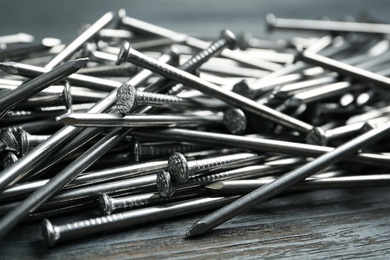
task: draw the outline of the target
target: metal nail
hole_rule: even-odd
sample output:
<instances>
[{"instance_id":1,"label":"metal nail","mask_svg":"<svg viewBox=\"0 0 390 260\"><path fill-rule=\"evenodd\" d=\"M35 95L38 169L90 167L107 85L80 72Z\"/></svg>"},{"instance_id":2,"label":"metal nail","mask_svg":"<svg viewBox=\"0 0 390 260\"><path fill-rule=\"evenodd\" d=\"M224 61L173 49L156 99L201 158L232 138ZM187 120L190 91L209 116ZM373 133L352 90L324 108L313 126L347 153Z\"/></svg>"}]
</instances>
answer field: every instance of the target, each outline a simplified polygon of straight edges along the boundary
<instances>
[{"instance_id":1,"label":"metal nail","mask_svg":"<svg viewBox=\"0 0 390 260\"><path fill-rule=\"evenodd\" d=\"M296 19L276 18L276 16L272 14L268 14L266 18L266 22L269 29L284 29L303 30L335 32L341 33L342 32L364 33L375 34L387 34L390 30L390 25L386 24L372 23L348 22L340 21L309 20L303 19Z\"/></svg>"},{"instance_id":2,"label":"metal nail","mask_svg":"<svg viewBox=\"0 0 390 260\"><path fill-rule=\"evenodd\" d=\"M151 130L144 130L142 131L132 130L132 135L139 136L165 139L180 141L188 141L190 140L195 143L214 145L216 144L225 147L232 147L252 150L262 152L275 152L285 154L289 154L301 156L307 156L314 157L333 151L335 148L300 143L284 141L250 137L216 133L185 129L169 128L171 129ZM389 168L390 157L382 154L364 153L358 153L358 154L351 156L346 159L354 162L372 165Z\"/></svg>"},{"instance_id":3,"label":"metal nail","mask_svg":"<svg viewBox=\"0 0 390 260\"><path fill-rule=\"evenodd\" d=\"M186 114L182 115L173 114L169 115L130 115L122 117L121 115L115 114L107 114L99 113L101 114L83 113L70 113L72 114L67 114L57 117L57 121L58 121L67 125L89 127L154 127L184 125L222 125L223 115L206 115L206 116Z\"/></svg>"},{"instance_id":4,"label":"metal nail","mask_svg":"<svg viewBox=\"0 0 390 260\"><path fill-rule=\"evenodd\" d=\"M102 216L112 215L114 212L135 209L135 208L151 206L158 204L166 203L170 203L187 199L191 199L205 194L205 190L191 190L181 192L172 197L163 197L158 193L149 193L139 194L122 197L114 198L104 193L99 196L98 200L100 211Z\"/></svg>"},{"instance_id":5,"label":"metal nail","mask_svg":"<svg viewBox=\"0 0 390 260\"><path fill-rule=\"evenodd\" d=\"M390 89L390 79L381 75L372 72L353 66L343 63L333 59L316 54L305 51L303 52L298 52L297 57L298 60L304 61L339 73L339 74L354 78L354 79L363 81L364 82L371 83L379 87L383 87L385 89Z\"/></svg>"},{"instance_id":6,"label":"metal nail","mask_svg":"<svg viewBox=\"0 0 390 260\"><path fill-rule=\"evenodd\" d=\"M253 163L260 160L264 158L264 156L260 156L256 154L252 153L240 153L236 154L198 160L188 162L183 154L177 152L170 156L168 163L168 171L170 175L174 182L181 183L186 182L191 175L202 172L208 171L212 169L218 168L220 170L238 166L244 164L248 161Z\"/></svg>"},{"instance_id":7,"label":"metal nail","mask_svg":"<svg viewBox=\"0 0 390 260\"><path fill-rule=\"evenodd\" d=\"M232 105L264 117L273 121L301 132L308 132L312 127L311 125L291 117L267 107L257 103L254 101L229 91L223 90L217 86L201 79L197 77L168 65L159 62L138 52L131 48L129 43L125 43L122 47L121 52L118 56L118 61L128 60L128 61L156 72L174 80L192 87L204 93L220 99Z\"/></svg>"},{"instance_id":8,"label":"metal nail","mask_svg":"<svg viewBox=\"0 0 390 260\"><path fill-rule=\"evenodd\" d=\"M129 114L132 110L134 106L150 106L167 107L172 105L176 106L193 107L197 104L188 99L182 98L175 96L161 94L141 91L137 91L133 86L127 84L123 84L117 91L116 101L116 105L119 112L123 114Z\"/></svg>"},{"instance_id":9,"label":"metal nail","mask_svg":"<svg viewBox=\"0 0 390 260\"><path fill-rule=\"evenodd\" d=\"M180 184L171 179L171 175L165 171L161 171L157 173L156 183L159 194L163 197L170 197L177 191L175 190L191 187L198 187L218 180L241 179L265 176L284 172L307 161L301 158L296 158L280 159L277 157L272 157L270 158L265 158L265 161L263 165L259 165L245 166L243 163L239 168L222 172L199 174L192 176L184 183ZM272 163L267 163L267 161L271 161Z\"/></svg>"},{"instance_id":10,"label":"metal nail","mask_svg":"<svg viewBox=\"0 0 390 260\"><path fill-rule=\"evenodd\" d=\"M362 148L390 134L390 123L385 124L362 135L338 147L332 151L323 155L308 163L276 179L272 182L256 190L213 213L201 219L187 232L187 236L193 236L203 234L237 215L243 211L252 207L266 200L287 189L297 183L325 168L351 155Z\"/></svg>"},{"instance_id":11,"label":"metal nail","mask_svg":"<svg viewBox=\"0 0 390 260\"><path fill-rule=\"evenodd\" d=\"M175 152L185 153L198 151L205 150L207 146L189 143L167 142L142 143L141 143L133 136L130 142L131 155L133 155L133 159L137 162L146 158L161 157L168 156Z\"/></svg>"},{"instance_id":12,"label":"metal nail","mask_svg":"<svg viewBox=\"0 0 390 260\"><path fill-rule=\"evenodd\" d=\"M178 68L184 71L191 72L191 73L198 68L212 57L220 53L223 49L227 48L234 49L236 46L236 42L235 35L231 31L227 30L223 30L221 33L221 37L205 49L193 56L186 62L178 66ZM163 78L148 86L149 92L155 92L155 89L159 89L166 90L172 89L176 83L171 81L170 79ZM184 86L176 87L175 95L179 93L183 90ZM171 95L173 93L168 93Z\"/></svg>"},{"instance_id":13,"label":"metal nail","mask_svg":"<svg viewBox=\"0 0 390 260\"><path fill-rule=\"evenodd\" d=\"M43 236L48 244L52 246L61 241L71 240L83 236L108 231L112 231L134 226L141 224L173 217L176 217L193 213L203 210L208 210L220 207L232 201L235 198L227 197L215 197L209 198L200 198L159 206L150 207L117 214L69 223L62 225L54 225L47 219L44 220L42 230Z\"/></svg>"},{"instance_id":14,"label":"metal nail","mask_svg":"<svg viewBox=\"0 0 390 260\"><path fill-rule=\"evenodd\" d=\"M359 188L362 187L369 187L386 186L390 184L390 174L375 174L371 175L342 176L337 177L321 178L308 178L301 183L297 183L288 190L299 190L297 191L306 190L331 189ZM264 178L263 179L235 180L218 181L205 186L206 189L219 195L231 195L246 194L255 190L274 181L274 178Z\"/></svg>"},{"instance_id":15,"label":"metal nail","mask_svg":"<svg viewBox=\"0 0 390 260\"><path fill-rule=\"evenodd\" d=\"M50 62L46 64L45 68L47 69L51 69L55 67L68 58L83 45L83 44L94 36L95 36L97 32L109 23L113 18L113 12L109 12L105 14L94 23L91 25L82 33L74 40L69 44L66 47L66 48L53 58Z\"/></svg>"}]
</instances>

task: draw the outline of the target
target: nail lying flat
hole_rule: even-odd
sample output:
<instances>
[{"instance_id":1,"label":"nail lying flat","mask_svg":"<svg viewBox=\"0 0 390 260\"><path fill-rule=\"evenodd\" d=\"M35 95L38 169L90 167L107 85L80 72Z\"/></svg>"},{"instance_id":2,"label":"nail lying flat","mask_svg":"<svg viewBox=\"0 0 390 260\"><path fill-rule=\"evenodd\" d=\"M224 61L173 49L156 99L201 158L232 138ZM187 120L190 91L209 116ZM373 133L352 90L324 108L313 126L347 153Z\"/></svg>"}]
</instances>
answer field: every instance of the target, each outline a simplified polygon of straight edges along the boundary
<instances>
[{"instance_id":1,"label":"nail lying flat","mask_svg":"<svg viewBox=\"0 0 390 260\"><path fill-rule=\"evenodd\" d=\"M390 174L375 174L373 175L367 175L345 176L326 178L307 178L303 183L298 183L290 188L289 190L306 190L329 189L358 188L363 187L367 187L388 186L390 183ZM225 195L229 194L232 195L245 194L253 191L275 180L274 178L265 178L263 179L238 180L217 181L206 186L206 189L220 195Z\"/></svg>"},{"instance_id":2,"label":"nail lying flat","mask_svg":"<svg viewBox=\"0 0 390 260\"><path fill-rule=\"evenodd\" d=\"M180 70L176 68L162 63L154 59L144 55L131 48L129 43L125 43L122 47L121 52L118 56L119 63L125 60L170 78L176 81L194 88L204 93L220 99L232 105L248 111L260 116L262 116L279 124L292 128L298 131L306 133L312 128L312 126L302 121L296 119L272 109L263 105L259 104L252 100L237 94L230 91L224 90L213 84L199 78L189 73Z\"/></svg>"},{"instance_id":3,"label":"nail lying flat","mask_svg":"<svg viewBox=\"0 0 390 260\"><path fill-rule=\"evenodd\" d=\"M209 125L222 124L223 116L221 115L208 115L204 116L196 115L174 115L176 114L168 115L130 115L122 117L121 115L115 114L102 114L80 113L73 113L67 114L57 117L57 122L58 121L67 125L77 126L100 127L154 127L176 125L198 125L205 124Z\"/></svg>"},{"instance_id":4,"label":"nail lying flat","mask_svg":"<svg viewBox=\"0 0 390 260\"><path fill-rule=\"evenodd\" d=\"M328 166L329 166L354 153L360 149L390 134L390 121L384 125L370 131L338 147L331 152L325 154L295 170L292 171L286 174L272 182L256 190L228 205L205 217L198 221L187 233L189 237L203 234L209 231L244 211L284 191L295 184L314 174Z\"/></svg>"}]
</instances>

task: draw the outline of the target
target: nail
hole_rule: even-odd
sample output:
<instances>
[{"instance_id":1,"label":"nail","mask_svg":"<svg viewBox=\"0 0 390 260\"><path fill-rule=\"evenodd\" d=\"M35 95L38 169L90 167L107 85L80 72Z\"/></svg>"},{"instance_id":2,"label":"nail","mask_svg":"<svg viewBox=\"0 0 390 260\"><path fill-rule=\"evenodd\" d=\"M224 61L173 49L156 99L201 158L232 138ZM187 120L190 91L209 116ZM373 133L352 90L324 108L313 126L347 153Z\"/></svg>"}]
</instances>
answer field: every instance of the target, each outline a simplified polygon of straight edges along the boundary
<instances>
[{"instance_id":1,"label":"nail","mask_svg":"<svg viewBox=\"0 0 390 260\"><path fill-rule=\"evenodd\" d=\"M288 190L296 190L300 191L305 190L332 189L358 188L363 187L369 187L386 186L390 184L390 174L376 174L372 175L341 176L338 177L322 178L308 178L301 183L297 183ZM219 195L233 195L246 194L255 190L274 181L274 178L262 179L240 180L234 180L218 181L210 184L205 187L208 190Z\"/></svg>"},{"instance_id":2,"label":"nail","mask_svg":"<svg viewBox=\"0 0 390 260\"><path fill-rule=\"evenodd\" d=\"M264 201L289 188L299 182L325 168L351 155L362 148L390 134L390 123L385 124L362 135L346 143L302 166L276 179L272 182L256 190L226 206L205 217L200 220L187 232L187 236L193 236L203 234L237 215L243 211L252 207Z\"/></svg>"},{"instance_id":3,"label":"nail","mask_svg":"<svg viewBox=\"0 0 390 260\"><path fill-rule=\"evenodd\" d=\"M183 34L172 31L149 23L133 18L127 17L122 18L122 25L136 31L140 31L144 33L155 35L162 37L169 38L177 43L184 43L189 46L199 49L204 49L208 47L209 43L205 41ZM278 69L282 67L281 65L271 62L266 61L259 59L255 60L242 54L243 53L237 53L231 50L226 49L221 52L220 56L231 59L250 66L273 71Z\"/></svg>"},{"instance_id":4,"label":"nail","mask_svg":"<svg viewBox=\"0 0 390 260\"><path fill-rule=\"evenodd\" d=\"M131 153L133 156L134 161L139 162L137 161L143 160L147 158L156 158L168 156L175 152L185 153L198 151L205 150L207 146L189 143L165 142L145 143L141 143L134 137L131 138L130 145Z\"/></svg>"},{"instance_id":5,"label":"nail","mask_svg":"<svg viewBox=\"0 0 390 260\"><path fill-rule=\"evenodd\" d=\"M148 92L141 91L137 91L133 86L127 84L123 84L117 91L116 101L116 105L119 112L123 114L129 114L134 106L149 106L168 107L173 105L176 106L193 107L196 105L191 100L174 96L167 95Z\"/></svg>"},{"instance_id":6,"label":"nail","mask_svg":"<svg viewBox=\"0 0 390 260\"><path fill-rule=\"evenodd\" d=\"M217 168L221 170L229 168L233 166L236 167L248 161L254 162L259 160L264 157L253 153L241 153L199 160L190 161L188 162L183 154L176 152L168 159L168 171L173 181L179 183L183 183L187 181L190 176L194 174L211 170Z\"/></svg>"},{"instance_id":7,"label":"nail","mask_svg":"<svg viewBox=\"0 0 390 260\"><path fill-rule=\"evenodd\" d=\"M109 12L105 14L94 23L92 24L82 33L74 40L69 44L57 55L48 63L46 64L45 68L47 69L51 69L55 67L68 58L75 52L82 47L83 44L97 34L97 32L109 23L113 18L113 12Z\"/></svg>"},{"instance_id":8,"label":"nail","mask_svg":"<svg viewBox=\"0 0 390 260\"><path fill-rule=\"evenodd\" d=\"M351 82L343 81L335 83L306 90L307 91L300 92L294 95L286 101L295 104L306 104L310 103L331 97L338 96L353 90L360 89L362 88L362 85L351 84Z\"/></svg>"},{"instance_id":9,"label":"nail","mask_svg":"<svg viewBox=\"0 0 390 260\"><path fill-rule=\"evenodd\" d=\"M149 69L183 84L190 86L204 93L220 99L232 105L264 117L273 121L301 132L307 132L313 127L306 123L293 118L267 107L257 103L254 101L229 91L223 90L219 87L215 85L190 74L165 64L159 62L138 52L131 48L129 43L125 43L122 47L121 52L118 57L118 61L125 59L142 67Z\"/></svg>"},{"instance_id":10,"label":"nail","mask_svg":"<svg viewBox=\"0 0 390 260\"><path fill-rule=\"evenodd\" d=\"M51 178L49 182L41 188L37 190L26 199L18 205L18 207L11 211L0 220L0 238L5 235L17 224L32 211L47 200L73 179L81 172L88 168L91 164L97 160L106 152L119 142L127 134L128 130L116 129L108 134L104 137L81 156L62 170L58 174Z\"/></svg>"},{"instance_id":11,"label":"nail","mask_svg":"<svg viewBox=\"0 0 390 260\"><path fill-rule=\"evenodd\" d=\"M187 199L192 199L206 194L203 190L191 190L182 192L173 197L161 197L159 193L147 193L128 196L124 197L114 198L104 193L99 196L98 200L100 211L102 216L112 215L114 212L135 209L135 208L152 206L158 204L166 203L170 203L180 201Z\"/></svg>"},{"instance_id":12,"label":"nail","mask_svg":"<svg viewBox=\"0 0 390 260\"><path fill-rule=\"evenodd\" d=\"M7 90L0 92L0 110L3 117L5 113L18 103L27 98L35 94L44 89L53 83L65 78L69 75L75 72L87 63L88 59L85 58L72 61L69 61L58 67L27 82L21 85L13 90Z\"/></svg>"},{"instance_id":13,"label":"nail","mask_svg":"<svg viewBox=\"0 0 390 260\"><path fill-rule=\"evenodd\" d=\"M390 30L390 25L387 24L371 23L347 22L337 21L311 20L305 19L295 19L277 18L272 14L268 14L266 18L266 22L269 29L284 29L320 31L335 32L349 32L358 33L381 34L387 34Z\"/></svg>"},{"instance_id":14,"label":"nail","mask_svg":"<svg viewBox=\"0 0 390 260\"><path fill-rule=\"evenodd\" d=\"M304 52L299 52L297 55L297 59L303 61L334 71L342 75L354 78L354 79L362 81L367 83L371 83L379 87L383 87L385 89L390 89L390 79L381 75L372 72L353 66L329 58L316 54L310 53L306 51Z\"/></svg>"},{"instance_id":15,"label":"nail","mask_svg":"<svg viewBox=\"0 0 390 260\"><path fill-rule=\"evenodd\" d=\"M123 40L128 40L134 37L134 36L130 31L126 30L117 29L113 29L103 28L105 29L100 29L98 32L98 37L107 40L116 40L114 41Z\"/></svg>"},{"instance_id":16,"label":"nail","mask_svg":"<svg viewBox=\"0 0 390 260\"><path fill-rule=\"evenodd\" d=\"M217 197L209 198L200 198L159 206L149 207L144 209L140 209L117 214L69 223L62 225L53 225L49 220L45 219L42 228L43 236L48 244L52 246L61 241L73 240L79 237L107 231L112 231L130 227L163 219L181 216L201 211L220 207L228 203L233 200L233 198Z\"/></svg>"},{"instance_id":17,"label":"nail","mask_svg":"<svg viewBox=\"0 0 390 260\"><path fill-rule=\"evenodd\" d=\"M175 125L209 125L222 124L223 117L219 115L208 115L204 116L187 114L185 115L178 115L174 114L170 115L130 115L122 117L121 115L115 114L105 114L101 113L97 114L87 113L70 113L72 114L67 114L57 117L57 121L58 121L67 125L89 127L139 127L157 127Z\"/></svg>"},{"instance_id":18,"label":"nail","mask_svg":"<svg viewBox=\"0 0 390 260\"><path fill-rule=\"evenodd\" d=\"M326 84L330 84L336 82L337 80L337 73L332 73L324 75L318 78L310 79L282 86L278 90L275 95L278 97L282 98L286 98L300 92L305 90L317 88L322 86Z\"/></svg>"},{"instance_id":19,"label":"nail","mask_svg":"<svg viewBox=\"0 0 390 260\"><path fill-rule=\"evenodd\" d=\"M287 49L288 48L293 48L295 47L292 43L287 40L280 39L276 40L261 39L253 37L252 33L246 32L241 34L240 34L238 38L238 44L241 50L245 50L249 48L268 49L274 49L278 51L283 51Z\"/></svg>"},{"instance_id":20,"label":"nail","mask_svg":"<svg viewBox=\"0 0 390 260\"><path fill-rule=\"evenodd\" d=\"M240 165L240 168L216 173L209 173L192 176L184 183L180 184L175 182L167 171L158 171L156 180L157 188L161 197L170 197L177 191L175 190L191 187L198 187L218 180L241 179L258 177L267 176L272 174L276 174L284 172L305 162L306 160L300 158L286 159L278 159L278 157L274 157L265 159L264 165L258 165L245 166L244 164ZM272 160L272 164L266 162ZM250 165L251 163L245 164Z\"/></svg>"},{"instance_id":21,"label":"nail","mask_svg":"<svg viewBox=\"0 0 390 260\"><path fill-rule=\"evenodd\" d=\"M122 64L121 66L107 65L99 66L84 68L81 69L77 72L80 74L97 77L117 77L130 76L135 74L139 71L138 67L132 64Z\"/></svg>"},{"instance_id":22,"label":"nail","mask_svg":"<svg viewBox=\"0 0 390 260\"><path fill-rule=\"evenodd\" d=\"M212 145L220 145L224 147L232 147L245 149L262 152L275 152L285 154L290 154L294 155L315 157L333 151L335 148L300 143L284 141L250 137L224 134L193 130L170 128L171 129L151 130L142 130L144 131L131 130L132 134L136 136L166 139L178 141L187 141L191 140L191 142ZM375 165L388 168L390 159L389 156L385 156L381 154L365 153L359 153L346 159L355 162L366 164Z\"/></svg>"},{"instance_id":23,"label":"nail","mask_svg":"<svg viewBox=\"0 0 390 260\"><path fill-rule=\"evenodd\" d=\"M203 64L209 60L214 56L220 53L223 49L227 48L234 49L236 46L236 42L235 35L231 31L227 30L223 30L221 33L221 37L205 49L193 56L187 61L181 65L177 67L183 71L192 72L197 69ZM173 87L176 83L171 81L171 79L163 78L152 84L148 86L149 90L148 92L155 92L155 89L160 89L167 90ZM176 89L176 95L184 88L182 86L181 89Z\"/></svg>"},{"instance_id":24,"label":"nail","mask_svg":"<svg viewBox=\"0 0 390 260\"><path fill-rule=\"evenodd\" d=\"M18 128L15 133L15 137L18 143L18 148L17 153L19 156L23 156L30 151L30 150L38 145L51 136L33 135L32 135L20 128Z\"/></svg>"},{"instance_id":25,"label":"nail","mask_svg":"<svg viewBox=\"0 0 390 260\"><path fill-rule=\"evenodd\" d=\"M234 108L230 108L224 112L223 121L223 122L225 126L231 134L237 134L239 135L244 133L246 129L247 125L247 121L246 117L244 113L241 109Z\"/></svg>"}]
</instances>

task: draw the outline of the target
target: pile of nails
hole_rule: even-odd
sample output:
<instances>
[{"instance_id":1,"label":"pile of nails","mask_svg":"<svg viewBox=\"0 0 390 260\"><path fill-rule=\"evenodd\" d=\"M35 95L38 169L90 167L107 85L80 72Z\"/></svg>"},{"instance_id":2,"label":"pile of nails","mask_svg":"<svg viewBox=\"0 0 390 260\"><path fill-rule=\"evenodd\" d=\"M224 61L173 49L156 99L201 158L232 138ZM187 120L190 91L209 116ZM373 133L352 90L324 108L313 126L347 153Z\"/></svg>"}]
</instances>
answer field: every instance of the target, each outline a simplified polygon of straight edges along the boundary
<instances>
[{"instance_id":1,"label":"pile of nails","mask_svg":"<svg viewBox=\"0 0 390 260\"><path fill-rule=\"evenodd\" d=\"M76 239L93 234L130 228L138 225L208 210L208 214L188 230L188 237L203 234L247 209L282 192L316 189L351 188L390 185L390 175L386 174L390 164L389 135L390 97L389 42L390 25L363 21L333 21L280 19L271 14L265 18L271 30L303 30L312 32L310 36L278 40L258 39L245 32L237 38L230 30L224 30L213 39L199 39L130 17L121 9L117 14L107 13L90 25L69 44L62 44L59 39L46 38L36 43L31 35L21 34L1 36L0 123L0 154L2 162L0 177L0 237L3 237L21 222L43 220L42 233L47 243L52 246L61 241ZM89 216L100 211L94 218L63 222L62 216L89 212Z\"/></svg>"}]
</instances>

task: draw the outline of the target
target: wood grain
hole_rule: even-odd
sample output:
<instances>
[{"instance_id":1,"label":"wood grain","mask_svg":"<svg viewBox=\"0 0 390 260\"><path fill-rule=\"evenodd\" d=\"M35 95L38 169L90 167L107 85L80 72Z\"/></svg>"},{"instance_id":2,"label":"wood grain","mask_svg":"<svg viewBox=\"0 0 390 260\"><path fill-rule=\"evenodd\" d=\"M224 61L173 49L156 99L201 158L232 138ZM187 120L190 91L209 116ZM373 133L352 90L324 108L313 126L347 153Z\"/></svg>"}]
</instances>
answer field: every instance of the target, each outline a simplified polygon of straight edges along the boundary
<instances>
[{"instance_id":1,"label":"wood grain","mask_svg":"<svg viewBox=\"0 0 390 260\"><path fill-rule=\"evenodd\" d=\"M200 259L245 258L249 259L270 258L286 259L297 258L322 258L320 259L383 257L390 254L390 225L388 220L390 215L390 188L371 188L373 189L329 190L289 194L271 200L229 221L205 236L189 240L184 237L185 231L205 213L163 221L121 231L97 235L49 248L45 244L40 235L40 223L34 223L18 227L1 243L0 250L1 259L15 259L28 258L50 259L54 258L71 259L109 258L154 259L168 258L173 259L196 258ZM71 219L82 218L82 215L52 220L56 223L63 223Z\"/></svg>"}]
</instances>

